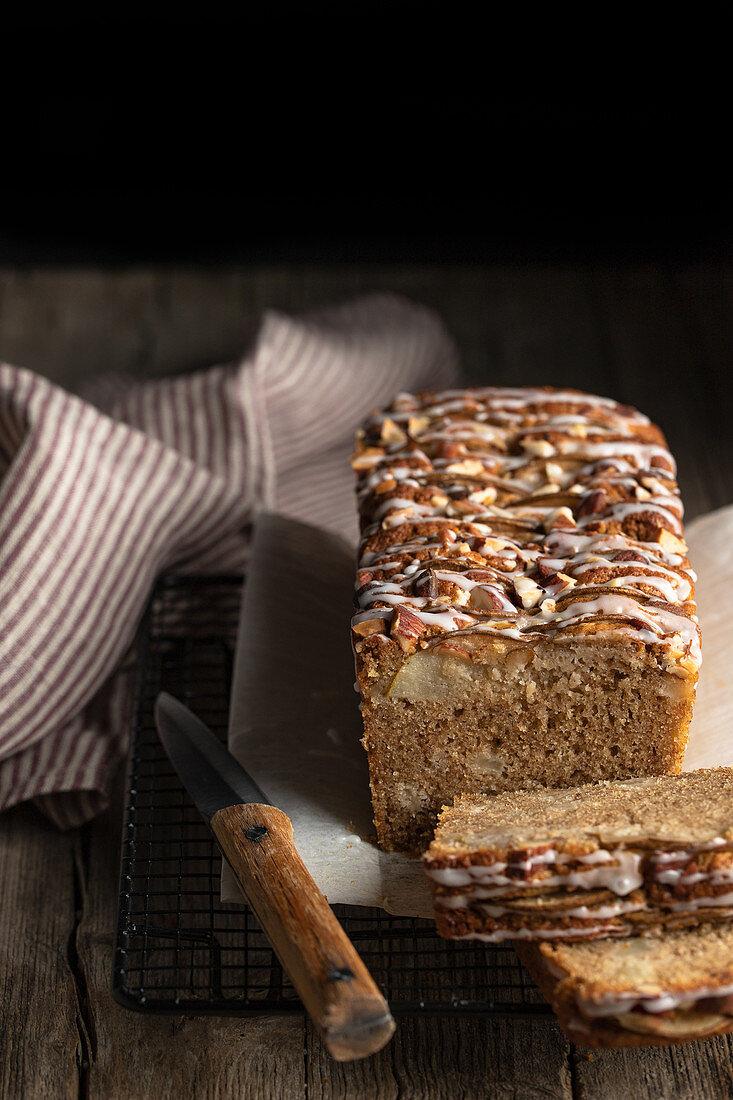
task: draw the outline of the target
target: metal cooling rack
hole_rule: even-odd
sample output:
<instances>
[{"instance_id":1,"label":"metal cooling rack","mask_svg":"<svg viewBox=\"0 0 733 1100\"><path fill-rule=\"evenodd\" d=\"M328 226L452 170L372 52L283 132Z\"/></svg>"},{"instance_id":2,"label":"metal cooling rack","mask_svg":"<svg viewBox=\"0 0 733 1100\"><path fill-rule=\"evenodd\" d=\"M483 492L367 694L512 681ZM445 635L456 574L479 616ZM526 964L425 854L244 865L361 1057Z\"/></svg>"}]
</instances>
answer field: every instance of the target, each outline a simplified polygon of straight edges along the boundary
<instances>
[{"instance_id":1,"label":"metal cooling rack","mask_svg":"<svg viewBox=\"0 0 733 1100\"><path fill-rule=\"evenodd\" d=\"M261 1011L302 1011L300 1002L249 908L219 901L221 859L211 835L182 786L160 744L153 722L153 702L159 690L166 690L185 701L223 740L226 735L229 697L242 578L169 578L159 581L147 614L140 641L138 702L130 761L123 833L118 927L112 991L119 1002L137 1010L252 1014ZM544 1016L550 1011L510 948L442 941L427 920L392 917L377 909L336 906L336 913L396 1013L480 1013L498 1016Z\"/></svg>"}]
</instances>

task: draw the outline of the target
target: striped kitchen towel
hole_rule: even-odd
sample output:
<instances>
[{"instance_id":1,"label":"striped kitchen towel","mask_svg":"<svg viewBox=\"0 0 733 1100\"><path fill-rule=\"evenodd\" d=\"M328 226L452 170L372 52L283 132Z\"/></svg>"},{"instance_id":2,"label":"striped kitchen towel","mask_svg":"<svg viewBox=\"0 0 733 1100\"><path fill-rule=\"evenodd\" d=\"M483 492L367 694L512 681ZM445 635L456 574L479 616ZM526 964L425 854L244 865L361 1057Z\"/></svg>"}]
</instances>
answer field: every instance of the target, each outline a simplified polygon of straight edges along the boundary
<instances>
[{"instance_id":1,"label":"striped kitchen towel","mask_svg":"<svg viewBox=\"0 0 733 1100\"><path fill-rule=\"evenodd\" d=\"M94 405L27 371L0 364L0 810L32 797L63 828L79 824L104 808L107 781L126 750L129 683L119 675L156 576L163 572L193 573L243 570L251 526L258 509L266 508L355 537L353 486L347 459L355 428L369 409L388 402L397 391L449 386L457 376L455 348L436 316L397 297L376 295L301 318L266 313L251 353L241 362L197 374L138 384L98 386Z\"/></svg>"}]
</instances>

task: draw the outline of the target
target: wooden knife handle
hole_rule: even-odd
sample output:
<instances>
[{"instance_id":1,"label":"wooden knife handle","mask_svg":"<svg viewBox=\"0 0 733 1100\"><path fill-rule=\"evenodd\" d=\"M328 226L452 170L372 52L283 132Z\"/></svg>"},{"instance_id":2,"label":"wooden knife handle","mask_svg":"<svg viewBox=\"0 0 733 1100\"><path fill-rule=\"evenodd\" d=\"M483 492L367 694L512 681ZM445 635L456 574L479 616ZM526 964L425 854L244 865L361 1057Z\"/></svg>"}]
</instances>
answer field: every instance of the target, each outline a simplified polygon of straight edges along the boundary
<instances>
[{"instance_id":1,"label":"wooden knife handle","mask_svg":"<svg viewBox=\"0 0 733 1100\"><path fill-rule=\"evenodd\" d=\"M215 814L210 824L224 854L272 946L315 1024L321 1030L328 1050L336 1060L345 1061L365 1057L383 1048L396 1028L385 999L309 873L295 846L292 822L285 813L270 805L250 804L226 807Z\"/></svg>"}]
</instances>

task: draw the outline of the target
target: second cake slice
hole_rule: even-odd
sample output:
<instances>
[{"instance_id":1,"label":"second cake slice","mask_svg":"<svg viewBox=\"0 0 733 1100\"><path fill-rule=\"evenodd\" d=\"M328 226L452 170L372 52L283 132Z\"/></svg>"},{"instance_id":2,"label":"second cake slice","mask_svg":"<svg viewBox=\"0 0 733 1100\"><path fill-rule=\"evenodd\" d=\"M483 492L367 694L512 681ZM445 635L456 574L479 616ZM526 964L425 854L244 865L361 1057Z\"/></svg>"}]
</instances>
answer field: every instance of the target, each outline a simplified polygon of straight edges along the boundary
<instances>
[{"instance_id":1,"label":"second cake slice","mask_svg":"<svg viewBox=\"0 0 733 1100\"><path fill-rule=\"evenodd\" d=\"M423 858L432 889L438 932L447 938L470 938L493 942L508 940L565 940L622 937L733 917L733 768L717 768L674 776L599 783L566 790L527 791L490 797L467 795L443 812L433 843Z\"/></svg>"}]
</instances>

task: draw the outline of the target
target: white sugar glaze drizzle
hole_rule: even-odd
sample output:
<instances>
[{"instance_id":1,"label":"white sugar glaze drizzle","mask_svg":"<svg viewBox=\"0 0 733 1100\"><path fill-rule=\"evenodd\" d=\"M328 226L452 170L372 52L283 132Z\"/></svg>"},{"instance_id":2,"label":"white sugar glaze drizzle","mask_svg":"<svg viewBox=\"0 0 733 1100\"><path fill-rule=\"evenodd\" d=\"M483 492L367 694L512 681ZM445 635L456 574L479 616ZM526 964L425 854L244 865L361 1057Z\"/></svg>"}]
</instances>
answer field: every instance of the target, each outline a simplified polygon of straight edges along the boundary
<instances>
[{"instance_id":1,"label":"white sugar glaze drizzle","mask_svg":"<svg viewBox=\"0 0 733 1100\"><path fill-rule=\"evenodd\" d=\"M602 905L590 906L581 905L560 911L528 913L520 913L523 920L532 915L544 920L551 920L556 917L585 920L609 920L627 913L646 910L648 904L643 900L629 901L619 901ZM499 918L513 915L518 917L518 911L502 905L482 903L475 904L474 892L465 894L444 896L436 900L436 908L450 910L475 908L491 917Z\"/></svg>"},{"instance_id":2,"label":"white sugar glaze drizzle","mask_svg":"<svg viewBox=\"0 0 733 1100\"><path fill-rule=\"evenodd\" d=\"M620 636L667 653L666 660L685 664L685 674L693 677L701 660L698 624L692 613L694 574L687 563L681 535L682 506L674 479L674 463L659 434L644 415L608 399L567 391L487 388L398 397L391 408L368 418L354 459L365 527L359 571L359 596L355 627L373 618L381 639L391 633L396 605L408 606L423 629L408 644L422 647L442 632L481 633L531 643L570 631L593 635L602 623L603 638ZM536 584L537 602L519 596L515 583L525 578ZM435 586L414 591L426 569L434 574ZM462 574L477 569L490 576L471 578Z\"/></svg>"},{"instance_id":3,"label":"white sugar glaze drizzle","mask_svg":"<svg viewBox=\"0 0 733 1100\"><path fill-rule=\"evenodd\" d=\"M627 995L610 994L602 995L596 998L577 996L576 1001L581 1012L588 1017L603 1017L620 1015L639 1009L652 1014L666 1012L683 1007L689 1008L702 1000L712 998L724 998L733 994L733 984L716 986L702 986L695 990L676 993L661 991L657 994L644 994L631 992Z\"/></svg>"},{"instance_id":4,"label":"white sugar glaze drizzle","mask_svg":"<svg viewBox=\"0 0 733 1100\"><path fill-rule=\"evenodd\" d=\"M664 902L664 907L676 912L693 912L702 909L721 907L729 907L733 906L733 891L725 894L715 895L707 897L696 897L688 901L676 901Z\"/></svg>"},{"instance_id":5,"label":"white sugar glaze drizzle","mask_svg":"<svg viewBox=\"0 0 733 1100\"><path fill-rule=\"evenodd\" d=\"M601 849L580 857L569 857L551 848L526 860L454 867L432 867L426 860L426 873L437 885L445 887L469 887L464 891L448 895L435 895L435 906L445 909L475 907L497 917L506 908L484 904L486 899L517 898L525 889L578 887L586 890L605 888L622 898L649 882L667 886L691 886L702 883L712 886L733 884L733 868L714 868L709 871L685 874L685 867L694 859L731 846L723 837L714 837L703 843L690 845L688 849L671 851L653 850ZM733 890L720 894L704 895L687 900L671 897L651 902L651 907L670 912L694 912L699 910L733 907ZM581 864L580 869L556 875L538 874L551 865L560 865ZM506 873L510 867L520 870L526 877L518 878ZM664 869L671 862L683 862L682 868ZM588 915L603 919L596 909L588 909ZM645 900L638 908L648 907Z\"/></svg>"},{"instance_id":6,"label":"white sugar glaze drizzle","mask_svg":"<svg viewBox=\"0 0 733 1100\"><path fill-rule=\"evenodd\" d=\"M491 933L473 932L455 937L458 940L476 940L489 943L498 943L507 940L551 940L555 939L570 940L589 938L601 934L607 934L607 927L603 925L585 925L572 928L550 929L530 929L526 928L506 929L499 929Z\"/></svg>"},{"instance_id":7,"label":"white sugar glaze drizzle","mask_svg":"<svg viewBox=\"0 0 733 1100\"><path fill-rule=\"evenodd\" d=\"M480 885L483 889L476 897L489 897L504 896L510 891L555 885L578 886L586 889L606 888L622 897L644 884L640 869L643 853L620 849L612 852L602 849L580 856L568 856L550 849L539 856L523 862L513 863L527 878L512 877L504 874L509 865L504 862L489 864L471 864L466 867L432 867L426 863L426 871L429 877L440 886L453 887ZM554 875L543 874L541 878L532 879L532 874L546 865L561 865L579 864L581 869Z\"/></svg>"}]
</instances>

